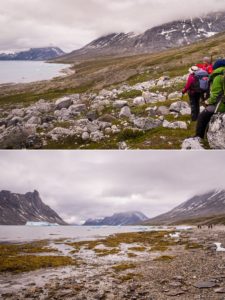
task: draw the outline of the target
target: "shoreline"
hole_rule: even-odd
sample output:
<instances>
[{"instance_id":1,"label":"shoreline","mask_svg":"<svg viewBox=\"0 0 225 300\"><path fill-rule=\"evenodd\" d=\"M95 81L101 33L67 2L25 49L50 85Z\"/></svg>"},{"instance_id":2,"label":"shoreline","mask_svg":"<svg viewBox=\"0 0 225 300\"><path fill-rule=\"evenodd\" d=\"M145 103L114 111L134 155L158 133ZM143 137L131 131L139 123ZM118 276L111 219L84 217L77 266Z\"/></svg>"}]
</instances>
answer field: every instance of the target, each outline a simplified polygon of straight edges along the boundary
<instances>
[{"instance_id":1,"label":"shoreline","mask_svg":"<svg viewBox=\"0 0 225 300\"><path fill-rule=\"evenodd\" d=\"M224 272L225 266L223 262L225 258L225 252L218 252L215 243L218 242L225 246L224 228L216 227L212 230L204 229L200 230L195 228L191 230L177 232L171 231L172 235L167 232L162 234L156 233L136 233L121 234L105 239L105 245L103 240L72 243L62 241L54 242L65 255L71 255L76 261L76 265L72 266L68 265L60 268L48 268L19 274L1 273L0 278L0 285L2 292L2 299L14 299L16 294L18 299L28 298L33 299L50 299L54 297L58 299L109 299L151 299L156 300L179 299L209 299L220 300L225 293L225 277ZM118 244L120 248L117 253ZM73 247L73 253L70 252Z\"/></svg>"}]
</instances>

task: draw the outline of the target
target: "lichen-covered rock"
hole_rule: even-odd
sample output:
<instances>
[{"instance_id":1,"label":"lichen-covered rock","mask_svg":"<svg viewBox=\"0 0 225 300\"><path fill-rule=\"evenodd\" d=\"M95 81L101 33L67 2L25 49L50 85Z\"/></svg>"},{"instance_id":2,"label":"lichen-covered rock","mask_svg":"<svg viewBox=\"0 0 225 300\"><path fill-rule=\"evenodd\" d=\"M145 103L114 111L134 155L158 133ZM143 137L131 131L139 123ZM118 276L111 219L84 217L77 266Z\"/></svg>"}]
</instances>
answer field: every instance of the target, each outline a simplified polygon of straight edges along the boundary
<instances>
[{"instance_id":1,"label":"lichen-covered rock","mask_svg":"<svg viewBox=\"0 0 225 300\"><path fill-rule=\"evenodd\" d=\"M185 140L184 140L182 144L182 150L205 150L203 146L202 147L201 142L199 138L190 138Z\"/></svg>"},{"instance_id":2,"label":"lichen-covered rock","mask_svg":"<svg viewBox=\"0 0 225 300\"><path fill-rule=\"evenodd\" d=\"M208 140L209 144L212 149L225 149L225 114L219 114L213 116L209 125L209 129L207 135Z\"/></svg>"},{"instance_id":3,"label":"lichen-covered rock","mask_svg":"<svg viewBox=\"0 0 225 300\"><path fill-rule=\"evenodd\" d=\"M117 100L113 103L113 107L116 108L120 109L128 104L128 102L124 100Z\"/></svg>"},{"instance_id":4,"label":"lichen-covered rock","mask_svg":"<svg viewBox=\"0 0 225 300\"><path fill-rule=\"evenodd\" d=\"M119 115L120 118L129 118L131 115L131 111L129 107L127 106L126 106L122 108Z\"/></svg>"},{"instance_id":5,"label":"lichen-covered rock","mask_svg":"<svg viewBox=\"0 0 225 300\"><path fill-rule=\"evenodd\" d=\"M161 106L157 108L156 114L161 115L168 115L170 112L168 107L164 106Z\"/></svg>"},{"instance_id":6,"label":"lichen-covered rock","mask_svg":"<svg viewBox=\"0 0 225 300\"><path fill-rule=\"evenodd\" d=\"M137 97L133 100L133 104L136 105L144 105L146 102L144 97L140 96L141 97Z\"/></svg>"},{"instance_id":7,"label":"lichen-covered rock","mask_svg":"<svg viewBox=\"0 0 225 300\"><path fill-rule=\"evenodd\" d=\"M64 108L66 108L66 109L70 107L73 103L73 102L70 97L64 97L59 99L58 99L55 104L56 106L56 110L60 110Z\"/></svg>"},{"instance_id":8,"label":"lichen-covered rock","mask_svg":"<svg viewBox=\"0 0 225 300\"><path fill-rule=\"evenodd\" d=\"M170 94L169 93L168 100L173 100L180 99L182 97L182 93L178 92L174 92Z\"/></svg>"},{"instance_id":9,"label":"lichen-covered rock","mask_svg":"<svg viewBox=\"0 0 225 300\"><path fill-rule=\"evenodd\" d=\"M179 102L172 103L170 107L170 111L173 112L180 113L182 115L190 115L191 113L191 109L188 103L184 101L177 101Z\"/></svg>"},{"instance_id":10,"label":"lichen-covered rock","mask_svg":"<svg viewBox=\"0 0 225 300\"><path fill-rule=\"evenodd\" d=\"M90 137L91 141L96 142L98 142L102 140L103 138L104 140L104 134L100 131L94 131L96 132L92 132L90 135Z\"/></svg>"},{"instance_id":11,"label":"lichen-covered rock","mask_svg":"<svg viewBox=\"0 0 225 300\"><path fill-rule=\"evenodd\" d=\"M163 127L165 128L176 129L182 129L187 130L188 127L186 122L180 121L172 122L168 122L166 119L163 123Z\"/></svg>"},{"instance_id":12,"label":"lichen-covered rock","mask_svg":"<svg viewBox=\"0 0 225 300\"><path fill-rule=\"evenodd\" d=\"M148 130L159 127L162 125L162 121L157 119L149 118L137 118L139 119L135 119L134 122L133 122L136 127L143 130Z\"/></svg>"}]
</instances>

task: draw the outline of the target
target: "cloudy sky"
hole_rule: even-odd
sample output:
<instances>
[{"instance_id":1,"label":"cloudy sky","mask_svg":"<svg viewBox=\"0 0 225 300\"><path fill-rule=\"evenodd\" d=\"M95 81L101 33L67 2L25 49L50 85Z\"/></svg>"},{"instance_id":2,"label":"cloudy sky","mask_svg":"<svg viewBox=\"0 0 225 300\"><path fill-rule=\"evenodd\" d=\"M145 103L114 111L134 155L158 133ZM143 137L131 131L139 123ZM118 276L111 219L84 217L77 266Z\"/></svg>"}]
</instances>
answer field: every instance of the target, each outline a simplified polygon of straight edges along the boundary
<instances>
[{"instance_id":1,"label":"cloudy sky","mask_svg":"<svg viewBox=\"0 0 225 300\"><path fill-rule=\"evenodd\" d=\"M34 152L20 151L16 152L2 151L0 155L0 190L9 190L16 193L24 193L38 189L43 201L59 213L66 221L78 223L90 217L102 217L118 212L138 210L152 217L171 209L185 201L197 193L203 193L215 188L225 188L225 168L220 167L225 157L223 152L202 152L150 151L136 152L86 151L60 151Z\"/></svg>"},{"instance_id":2,"label":"cloudy sky","mask_svg":"<svg viewBox=\"0 0 225 300\"><path fill-rule=\"evenodd\" d=\"M0 26L1 30L0 39L0 51L22 50L31 47L39 47L52 45L61 47L64 51L70 51L79 48L94 39L105 34L116 32L128 32L133 31L138 33L157 25L177 19L198 16L202 14L214 11L225 10L225 0L206 0L202 1L190 0L112 0L23 0L1 0L0 11Z\"/></svg>"}]
</instances>

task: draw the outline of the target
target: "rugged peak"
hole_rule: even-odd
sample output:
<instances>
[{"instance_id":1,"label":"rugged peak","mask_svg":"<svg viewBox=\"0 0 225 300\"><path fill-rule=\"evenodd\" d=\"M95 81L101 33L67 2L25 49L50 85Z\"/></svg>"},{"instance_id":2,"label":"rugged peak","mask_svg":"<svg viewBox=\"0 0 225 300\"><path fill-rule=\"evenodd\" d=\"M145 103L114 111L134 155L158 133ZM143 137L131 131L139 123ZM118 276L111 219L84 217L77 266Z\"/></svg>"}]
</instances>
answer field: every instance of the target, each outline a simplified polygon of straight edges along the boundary
<instances>
[{"instance_id":1,"label":"rugged peak","mask_svg":"<svg viewBox=\"0 0 225 300\"><path fill-rule=\"evenodd\" d=\"M61 219L57 213L48 206L44 204L40 197L39 192L35 190L34 192L29 192L25 194L20 194L12 193L9 191L0 191L0 225L23 225L29 222L41 222L56 223L62 225L66 225L66 223Z\"/></svg>"}]
</instances>

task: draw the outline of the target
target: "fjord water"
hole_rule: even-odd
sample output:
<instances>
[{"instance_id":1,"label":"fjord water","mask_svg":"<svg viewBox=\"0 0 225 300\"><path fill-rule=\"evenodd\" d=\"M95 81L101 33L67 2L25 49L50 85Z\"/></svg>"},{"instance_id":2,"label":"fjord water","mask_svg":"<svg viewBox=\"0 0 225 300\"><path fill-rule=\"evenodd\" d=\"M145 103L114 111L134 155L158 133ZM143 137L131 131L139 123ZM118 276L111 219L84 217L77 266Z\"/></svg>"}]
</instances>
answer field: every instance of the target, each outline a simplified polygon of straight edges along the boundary
<instances>
[{"instance_id":1,"label":"fjord water","mask_svg":"<svg viewBox=\"0 0 225 300\"><path fill-rule=\"evenodd\" d=\"M158 230L160 229L156 227L140 226L128 226L106 227L107 226L99 227L73 226L58 226L48 227L42 226L38 227L30 226L0 226L0 243L9 242L13 242L17 243L24 242L30 242L38 240L46 240L67 239L79 241L82 240L90 240L97 239L118 233L139 232Z\"/></svg>"},{"instance_id":2,"label":"fjord water","mask_svg":"<svg viewBox=\"0 0 225 300\"><path fill-rule=\"evenodd\" d=\"M41 61L0 61L0 84L15 83L26 83L44 80L48 80L63 74L62 71L69 67L69 65L61 64L56 64L48 63Z\"/></svg>"}]
</instances>

